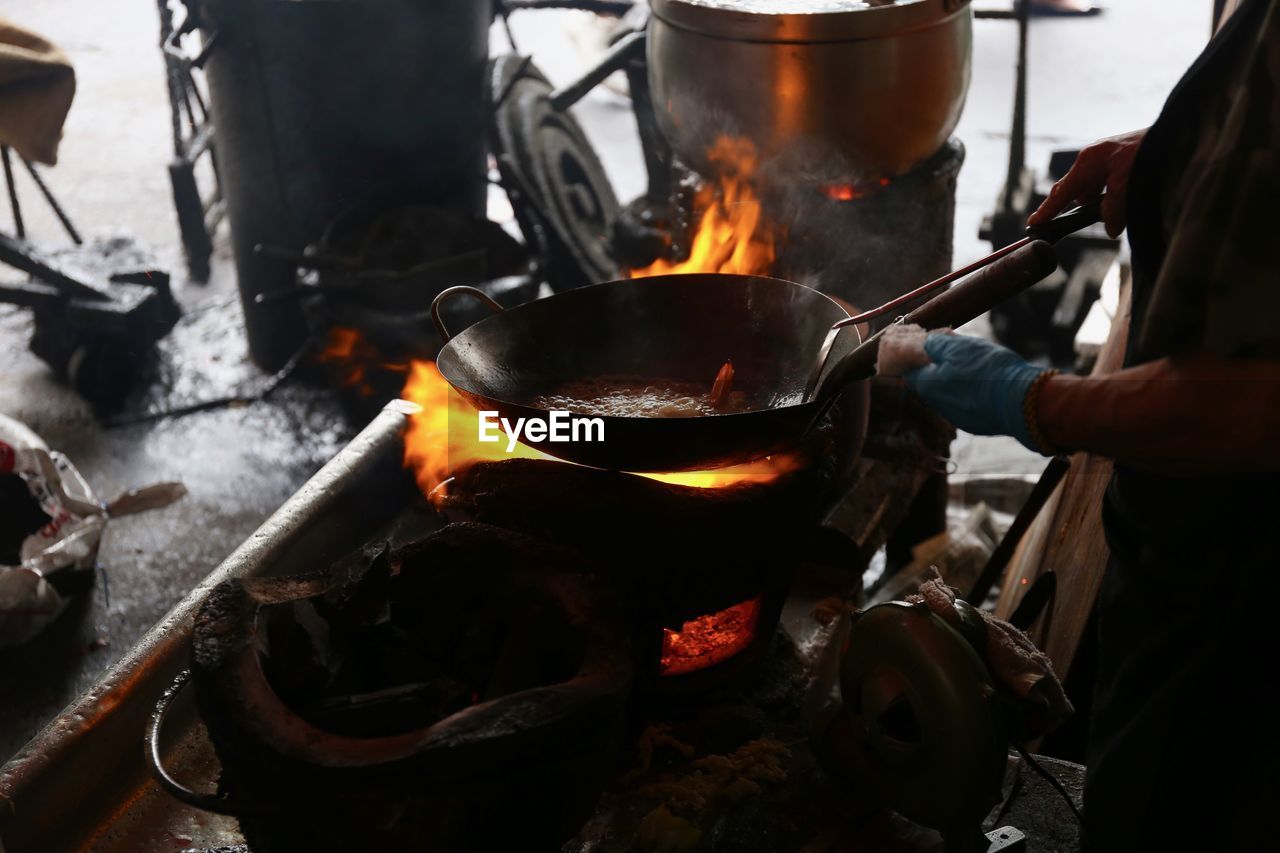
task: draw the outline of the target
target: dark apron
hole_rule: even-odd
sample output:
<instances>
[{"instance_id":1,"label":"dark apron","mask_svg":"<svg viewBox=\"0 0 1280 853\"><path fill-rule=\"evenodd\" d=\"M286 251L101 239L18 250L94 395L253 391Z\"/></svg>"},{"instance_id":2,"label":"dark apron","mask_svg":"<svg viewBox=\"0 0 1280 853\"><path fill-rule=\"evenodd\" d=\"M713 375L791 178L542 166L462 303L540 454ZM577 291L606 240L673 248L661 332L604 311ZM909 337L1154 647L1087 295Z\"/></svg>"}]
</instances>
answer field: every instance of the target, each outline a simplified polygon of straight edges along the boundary
<instances>
[{"instance_id":1,"label":"dark apron","mask_svg":"<svg viewBox=\"0 0 1280 853\"><path fill-rule=\"evenodd\" d=\"M1178 477L1150 474L1117 465L1102 512L1112 555L1098 600L1099 671L1090 731L1085 810L1092 850L1280 850L1280 832L1272 824L1273 811L1280 807L1280 688L1275 625L1280 621L1280 515L1280 477L1273 475ZM1137 342L1167 243L1159 201L1166 176L1186 162L1208 105L1232 73L1249 37L1259 26L1269 0L1247 2L1179 83L1144 140L1130 176L1129 234L1133 261L1133 318L1125 366L1161 357L1163 353L1141 352Z\"/></svg>"}]
</instances>

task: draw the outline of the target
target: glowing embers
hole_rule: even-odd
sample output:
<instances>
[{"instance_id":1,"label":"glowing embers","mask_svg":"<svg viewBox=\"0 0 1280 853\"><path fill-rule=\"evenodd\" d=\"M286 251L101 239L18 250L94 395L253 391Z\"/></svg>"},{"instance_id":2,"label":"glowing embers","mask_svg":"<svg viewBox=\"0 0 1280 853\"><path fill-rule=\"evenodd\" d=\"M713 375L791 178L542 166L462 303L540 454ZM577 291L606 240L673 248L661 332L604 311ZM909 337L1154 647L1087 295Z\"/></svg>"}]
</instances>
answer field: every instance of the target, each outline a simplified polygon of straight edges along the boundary
<instances>
[{"instance_id":1,"label":"glowing embers","mask_svg":"<svg viewBox=\"0 0 1280 853\"><path fill-rule=\"evenodd\" d=\"M368 341L360 331L354 328L336 326L329 328L325 347L314 355L315 362L324 366L335 384L342 388L351 390L363 397L372 396L375 392L371 374L377 371L404 373L406 369L405 365L386 361L375 346Z\"/></svg>"},{"instance_id":2,"label":"glowing embers","mask_svg":"<svg viewBox=\"0 0 1280 853\"><path fill-rule=\"evenodd\" d=\"M867 197L889 186L891 182L890 178L884 177L875 181L858 184L845 183L837 184L823 184L819 188L823 195L834 201L843 202L853 201Z\"/></svg>"},{"instance_id":3,"label":"glowing embers","mask_svg":"<svg viewBox=\"0 0 1280 853\"><path fill-rule=\"evenodd\" d=\"M665 628L658 674L664 676L673 676L686 674L709 668L732 658L746 650L756 636L761 607L762 595L716 613L702 616L686 622L676 631Z\"/></svg>"}]
</instances>

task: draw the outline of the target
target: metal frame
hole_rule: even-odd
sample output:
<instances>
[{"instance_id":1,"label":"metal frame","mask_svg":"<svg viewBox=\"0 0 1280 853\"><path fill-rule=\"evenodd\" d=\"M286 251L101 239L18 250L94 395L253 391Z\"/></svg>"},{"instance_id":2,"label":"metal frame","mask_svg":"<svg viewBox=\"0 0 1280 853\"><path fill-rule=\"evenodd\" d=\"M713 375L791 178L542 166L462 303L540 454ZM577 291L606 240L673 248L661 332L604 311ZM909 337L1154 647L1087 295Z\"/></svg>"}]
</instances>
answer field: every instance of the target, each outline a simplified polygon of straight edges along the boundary
<instances>
[{"instance_id":1,"label":"metal frame","mask_svg":"<svg viewBox=\"0 0 1280 853\"><path fill-rule=\"evenodd\" d=\"M214 125L210 116L208 102L194 72L202 68L217 42L217 31L205 39L198 55L190 56L181 47L182 38L196 30L198 25L194 13L184 5L185 17L176 29L172 3L182 0L157 0L161 25L160 34L171 113L171 128L174 156L168 167L177 217L190 275L194 280L208 280L213 235L226 212L214 140ZM214 187L208 199L202 196L195 177L196 163L207 154L214 176Z\"/></svg>"},{"instance_id":2,"label":"metal frame","mask_svg":"<svg viewBox=\"0 0 1280 853\"><path fill-rule=\"evenodd\" d=\"M130 384L149 346L170 330L180 314L169 289L168 275L158 270L113 270L109 277L95 268L93 250L84 251L78 260L91 266L87 271L45 252L26 240L26 229L16 183L12 151L6 146L0 146L0 151L15 235L0 232L0 262L30 275L26 281L0 281L0 301L34 310L35 320L30 349L85 396L96 402L110 402ZM83 239L33 164L21 156L17 157L75 246L83 246Z\"/></svg>"},{"instance_id":3,"label":"metal frame","mask_svg":"<svg viewBox=\"0 0 1280 853\"><path fill-rule=\"evenodd\" d=\"M1037 191L1037 173L1026 165L1026 134L1029 0L1013 0L1010 9L974 9L977 18L1014 20L1018 27L1018 48L1008 164L1005 181L999 193L993 211L984 218L979 230L980 239L987 240L997 249L1013 244L1024 236L1026 218L1042 198ZM1100 285L1102 276L1095 271L1100 267L1104 272L1116 252L1117 241L1107 236L1100 227L1092 227L1073 236L1064 245L1060 263L1066 275L1050 278L1050 286L1057 294L1051 318L1044 329L1027 333L1038 341L1043 337L1048 355L1060 361L1061 335L1074 332ZM1049 168L1050 175L1060 166L1064 172L1077 152L1054 152ZM997 338L1016 349L1025 350L1021 343L1001 334L997 327ZM1034 311L1027 295L1012 301L1029 312Z\"/></svg>"}]
</instances>

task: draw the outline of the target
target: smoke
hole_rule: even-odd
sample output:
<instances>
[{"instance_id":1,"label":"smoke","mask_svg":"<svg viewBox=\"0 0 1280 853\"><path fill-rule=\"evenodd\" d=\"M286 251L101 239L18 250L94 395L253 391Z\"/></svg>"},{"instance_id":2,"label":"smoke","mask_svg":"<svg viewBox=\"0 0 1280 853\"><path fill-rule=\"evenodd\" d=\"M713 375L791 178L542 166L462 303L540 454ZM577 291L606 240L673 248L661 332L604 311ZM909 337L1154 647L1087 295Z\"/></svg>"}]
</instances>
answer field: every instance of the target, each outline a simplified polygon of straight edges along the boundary
<instances>
[{"instance_id":1,"label":"smoke","mask_svg":"<svg viewBox=\"0 0 1280 853\"><path fill-rule=\"evenodd\" d=\"M762 162L757 183L766 213L786 237L780 241L775 275L827 292L863 310L875 307L951 270L956 176L963 159L963 147L952 142L930 160L903 176L889 179L860 170L845 156L817 142L795 146ZM892 321L889 316L875 325Z\"/></svg>"}]
</instances>

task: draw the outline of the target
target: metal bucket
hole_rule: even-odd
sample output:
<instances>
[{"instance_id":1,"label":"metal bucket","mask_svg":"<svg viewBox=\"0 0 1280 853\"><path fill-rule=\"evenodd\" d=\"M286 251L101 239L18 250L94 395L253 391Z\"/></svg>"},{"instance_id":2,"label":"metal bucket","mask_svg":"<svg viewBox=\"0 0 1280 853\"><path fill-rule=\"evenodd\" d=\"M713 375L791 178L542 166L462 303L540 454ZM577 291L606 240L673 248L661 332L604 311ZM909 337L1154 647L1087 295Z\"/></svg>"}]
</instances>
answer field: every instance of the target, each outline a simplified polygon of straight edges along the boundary
<instances>
[{"instance_id":1,"label":"metal bucket","mask_svg":"<svg viewBox=\"0 0 1280 853\"><path fill-rule=\"evenodd\" d=\"M207 73L215 125L218 162L230 217L230 227L251 355L265 369L279 368L296 350L308 332L300 306L291 302L256 303L257 294L291 287L296 270L291 262L254 253L260 243L299 253L343 210L371 198L438 205L474 215L482 215L486 190L484 80L491 9L488 3L454 0L190 0L208 47Z\"/></svg>"}]
</instances>

